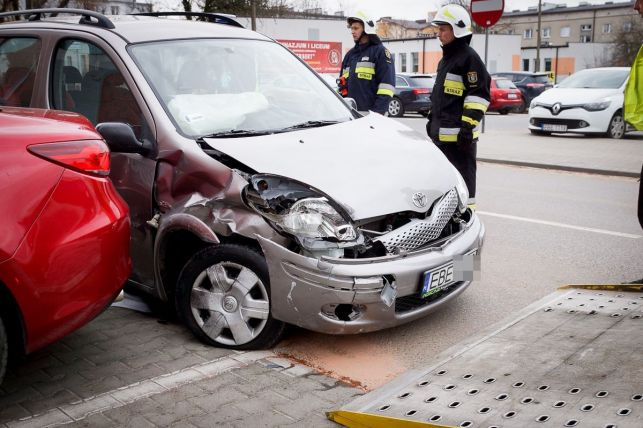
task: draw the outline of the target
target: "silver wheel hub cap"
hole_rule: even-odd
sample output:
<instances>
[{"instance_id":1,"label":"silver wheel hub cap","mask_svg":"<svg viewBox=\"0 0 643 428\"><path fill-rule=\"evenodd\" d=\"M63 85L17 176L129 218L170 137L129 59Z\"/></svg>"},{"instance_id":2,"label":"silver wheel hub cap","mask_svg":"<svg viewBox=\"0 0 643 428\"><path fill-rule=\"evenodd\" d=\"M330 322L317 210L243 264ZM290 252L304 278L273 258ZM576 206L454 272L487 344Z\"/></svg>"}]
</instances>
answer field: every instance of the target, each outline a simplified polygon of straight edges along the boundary
<instances>
[{"instance_id":1,"label":"silver wheel hub cap","mask_svg":"<svg viewBox=\"0 0 643 428\"><path fill-rule=\"evenodd\" d=\"M262 332L266 325L269 315L269 298L267 288L255 272L244 266L230 262L220 262L202 271L193 283L190 299L191 310L194 320L206 335L216 342L229 346L242 345L252 341Z\"/></svg>"},{"instance_id":2,"label":"silver wheel hub cap","mask_svg":"<svg viewBox=\"0 0 643 428\"><path fill-rule=\"evenodd\" d=\"M223 300L223 309L228 312L233 312L237 309L238 305L237 301L234 297L230 296L226 296Z\"/></svg>"}]
</instances>

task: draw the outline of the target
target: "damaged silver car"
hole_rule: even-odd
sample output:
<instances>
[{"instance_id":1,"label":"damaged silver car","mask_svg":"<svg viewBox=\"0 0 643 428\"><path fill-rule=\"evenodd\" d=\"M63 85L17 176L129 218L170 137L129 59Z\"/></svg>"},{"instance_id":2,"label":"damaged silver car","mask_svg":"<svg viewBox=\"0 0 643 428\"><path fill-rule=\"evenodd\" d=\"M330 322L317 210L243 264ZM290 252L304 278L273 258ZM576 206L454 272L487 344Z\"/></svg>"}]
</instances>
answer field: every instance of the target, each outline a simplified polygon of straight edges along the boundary
<instances>
[{"instance_id":1,"label":"damaged silver car","mask_svg":"<svg viewBox=\"0 0 643 428\"><path fill-rule=\"evenodd\" d=\"M228 348L251 349L271 347L282 338L286 323L329 334L361 333L391 327L422 317L462 293L471 283L485 230L478 216L465 206L468 196L462 177L426 138L397 122L377 114L363 115L353 110L303 62L276 41L242 28L228 16L208 15L211 23L142 16L108 17L93 12L64 9L65 17L47 18L48 13L18 12L30 20L0 25L0 56L4 39L29 39L35 43L12 43L24 47L20 66L42 83L31 88L30 106L71 110L84 114L96 125L113 151L111 179L130 206L132 221L132 284L172 304L190 329L204 342ZM25 63L30 54L34 66Z\"/></svg>"}]
</instances>

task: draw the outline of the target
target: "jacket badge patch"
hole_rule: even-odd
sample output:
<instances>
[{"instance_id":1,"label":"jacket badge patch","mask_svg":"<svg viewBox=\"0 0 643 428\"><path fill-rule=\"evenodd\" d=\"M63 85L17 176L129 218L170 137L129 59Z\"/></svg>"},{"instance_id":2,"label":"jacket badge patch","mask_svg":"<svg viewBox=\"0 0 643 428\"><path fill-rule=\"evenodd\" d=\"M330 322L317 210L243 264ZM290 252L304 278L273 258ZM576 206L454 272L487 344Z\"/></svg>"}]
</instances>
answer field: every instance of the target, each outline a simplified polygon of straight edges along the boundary
<instances>
[{"instance_id":1,"label":"jacket badge patch","mask_svg":"<svg viewBox=\"0 0 643 428\"><path fill-rule=\"evenodd\" d=\"M477 72L473 71L467 73L467 78L469 83L473 84L477 83L478 79L478 77Z\"/></svg>"},{"instance_id":2,"label":"jacket badge patch","mask_svg":"<svg viewBox=\"0 0 643 428\"><path fill-rule=\"evenodd\" d=\"M368 61L369 59L369 57L367 56L363 57L362 57L361 61Z\"/></svg>"}]
</instances>

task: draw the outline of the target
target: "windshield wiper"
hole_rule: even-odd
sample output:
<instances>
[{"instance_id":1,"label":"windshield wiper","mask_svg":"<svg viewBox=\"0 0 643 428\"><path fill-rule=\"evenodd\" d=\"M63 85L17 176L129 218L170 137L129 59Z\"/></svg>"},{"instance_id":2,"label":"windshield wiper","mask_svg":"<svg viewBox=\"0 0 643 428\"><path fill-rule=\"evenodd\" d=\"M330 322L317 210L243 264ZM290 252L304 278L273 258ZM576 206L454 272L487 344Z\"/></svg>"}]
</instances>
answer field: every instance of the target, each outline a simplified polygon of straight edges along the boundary
<instances>
[{"instance_id":1,"label":"windshield wiper","mask_svg":"<svg viewBox=\"0 0 643 428\"><path fill-rule=\"evenodd\" d=\"M279 131L285 131L298 129L311 128L325 126L340 123L339 121L329 120L311 120L284 128Z\"/></svg>"},{"instance_id":2,"label":"windshield wiper","mask_svg":"<svg viewBox=\"0 0 643 428\"><path fill-rule=\"evenodd\" d=\"M243 137L256 136L267 135L275 132L271 130L261 130L263 131L255 130L248 130L236 129L234 130L222 131L202 136L198 139L207 138L228 138Z\"/></svg>"}]
</instances>

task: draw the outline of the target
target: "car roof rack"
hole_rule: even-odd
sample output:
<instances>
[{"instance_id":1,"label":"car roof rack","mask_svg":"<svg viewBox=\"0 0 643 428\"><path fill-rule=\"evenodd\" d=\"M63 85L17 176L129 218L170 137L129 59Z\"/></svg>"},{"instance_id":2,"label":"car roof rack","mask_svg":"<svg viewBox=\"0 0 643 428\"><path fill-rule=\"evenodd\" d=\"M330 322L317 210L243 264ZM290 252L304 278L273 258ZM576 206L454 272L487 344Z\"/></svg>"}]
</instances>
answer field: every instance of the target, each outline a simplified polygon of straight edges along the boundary
<instances>
[{"instance_id":1,"label":"car roof rack","mask_svg":"<svg viewBox=\"0 0 643 428\"><path fill-rule=\"evenodd\" d=\"M201 18L202 21L206 21L211 23L215 23L234 26L241 28L245 28L242 24L235 20L236 16L234 15L214 13L199 12L166 11L168 12L145 12L129 14L135 16L150 16L154 17L173 16L180 16Z\"/></svg>"},{"instance_id":2,"label":"car roof rack","mask_svg":"<svg viewBox=\"0 0 643 428\"><path fill-rule=\"evenodd\" d=\"M11 17L26 16L26 19L30 21L41 21L44 14L65 14L80 15L79 24L90 25L108 29L114 29L115 27L112 21L102 14L97 12L83 9L63 8L49 8L45 9L35 9L0 13L0 20L3 21L5 17Z\"/></svg>"}]
</instances>

